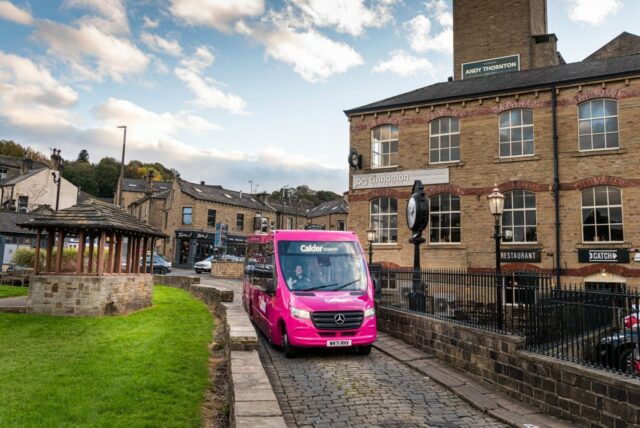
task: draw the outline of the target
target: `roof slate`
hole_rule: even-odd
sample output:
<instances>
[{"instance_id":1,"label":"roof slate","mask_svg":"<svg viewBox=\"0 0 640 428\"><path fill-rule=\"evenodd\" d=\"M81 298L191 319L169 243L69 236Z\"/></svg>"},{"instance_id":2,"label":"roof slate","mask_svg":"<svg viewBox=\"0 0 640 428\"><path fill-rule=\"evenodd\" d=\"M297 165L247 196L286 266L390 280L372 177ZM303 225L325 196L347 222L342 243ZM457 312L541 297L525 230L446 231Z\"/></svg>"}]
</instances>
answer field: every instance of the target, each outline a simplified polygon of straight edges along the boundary
<instances>
[{"instance_id":1,"label":"roof slate","mask_svg":"<svg viewBox=\"0 0 640 428\"><path fill-rule=\"evenodd\" d=\"M147 190L148 182L143 179L133 179L123 178L123 191L136 192L144 192ZM158 192L170 189L172 184L169 182L163 182L153 181L152 184L152 192Z\"/></svg>"},{"instance_id":2,"label":"roof slate","mask_svg":"<svg viewBox=\"0 0 640 428\"><path fill-rule=\"evenodd\" d=\"M5 186L9 186L14 185L41 172L42 171L48 168L44 167L46 168L41 168L34 170L32 170L23 174L18 175L8 179L0 183L0 185Z\"/></svg>"},{"instance_id":3,"label":"roof slate","mask_svg":"<svg viewBox=\"0 0 640 428\"><path fill-rule=\"evenodd\" d=\"M26 230L22 228L17 225L19 223L26 222L36 217L38 214L28 213L22 213L10 211L0 211L0 234L8 234L31 235L35 235L35 231L30 230Z\"/></svg>"},{"instance_id":4,"label":"roof slate","mask_svg":"<svg viewBox=\"0 0 640 428\"><path fill-rule=\"evenodd\" d=\"M117 206L99 201L94 199L88 199L86 201L57 212L51 215L41 215L18 224L18 226L31 229L38 228L58 227L72 229L78 228L139 233L159 237L166 237L166 235L143 222L137 218L123 211Z\"/></svg>"},{"instance_id":5,"label":"roof slate","mask_svg":"<svg viewBox=\"0 0 640 428\"><path fill-rule=\"evenodd\" d=\"M343 199L338 200L330 201L321 204L307 211L307 218L314 218L323 216L331 214L348 214L348 203Z\"/></svg>"},{"instance_id":6,"label":"roof slate","mask_svg":"<svg viewBox=\"0 0 640 428\"><path fill-rule=\"evenodd\" d=\"M250 194L225 189L218 185L205 185L193 183L178 179L179 184L182 192L196 199L243 207L263 211L275 211L274 209L261 202Z\"/></svg>"},{"instance_id":7,"label":"roof slate","mask_svg":"<svg viewBox=\"0 0 640 428\"><path fill-rule=\"evenodd\" d=\"M362 113L417 106L429 103L491 95L517 90L545 88L556 85L591 81L609 77L640 74L640 54L590 61L585 61L556 66L488 76L456 81L438 83L378 101L359 107L343 111L348 116Z\"/></svg>"}]
</instances>

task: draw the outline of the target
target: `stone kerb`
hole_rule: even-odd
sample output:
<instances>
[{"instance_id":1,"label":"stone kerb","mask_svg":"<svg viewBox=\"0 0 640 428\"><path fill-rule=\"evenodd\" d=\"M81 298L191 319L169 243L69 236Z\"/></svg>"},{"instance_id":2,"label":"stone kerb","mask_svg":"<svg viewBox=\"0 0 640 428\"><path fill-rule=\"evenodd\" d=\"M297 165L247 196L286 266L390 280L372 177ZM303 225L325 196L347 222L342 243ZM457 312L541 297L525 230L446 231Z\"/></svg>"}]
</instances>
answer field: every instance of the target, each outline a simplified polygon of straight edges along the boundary
<instances>
[{"instance_id":1,"label":"stone kerb","mask_svg":"<svg viewBox=\"0 0 640 428\"><path fill-rule=\"evenodd\" d=\"M37 275L31 276L27 306L27 313L69 316L91 316L122 315L148 307L152 305L153 287L154 283L152 275L137 274L133 275L94 276L88 275Z\"/></svg>"},{"instance_id":2,"label":"stone kerb","mask_svg":"<svg viewBox=\"0 0 640 428\"><path fill-rule=\"evenodd\" d=\"M448 364L493 385L501 392L552 415L590 426L623 426L640 424L640 379L632 379L524 350L525 342L523 337L503 335L445 321L392 309L377 307L379 329L434 355Z\"/></svg>"}]
</instances>

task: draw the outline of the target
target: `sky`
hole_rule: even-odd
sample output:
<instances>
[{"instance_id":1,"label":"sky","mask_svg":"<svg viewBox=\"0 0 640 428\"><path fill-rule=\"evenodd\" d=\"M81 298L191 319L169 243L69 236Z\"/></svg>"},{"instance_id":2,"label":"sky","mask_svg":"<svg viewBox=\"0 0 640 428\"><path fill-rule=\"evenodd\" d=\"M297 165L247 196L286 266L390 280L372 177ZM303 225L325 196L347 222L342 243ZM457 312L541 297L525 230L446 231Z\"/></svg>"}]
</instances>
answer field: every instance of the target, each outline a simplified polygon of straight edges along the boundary
<instances>
[{"instance_id":1,"label":"sky","mask_svg":"<svg viewBox=\"0 0 640 428\"><path fill-rule=\"evenodd\" d=\"M117 126L127 125L126 161L160 162L179 171L183 179L220 185L235 190L258 191L305 184L317 190L347 191L348 183L349 124L342 111L447 79L452 73L452 27L451 0L283 0L274 2L262 0L0 0L0 139L12 140L49 154L52 148L61 149L64 159L75 159L81 149L87 149L94 163L104 156L121 157L123 133ZM636 0L549 0L549 31L557 35L559 50L567 62L579 61L625 30L640 35L640 2Z\"/></svg>"}]
</instances>

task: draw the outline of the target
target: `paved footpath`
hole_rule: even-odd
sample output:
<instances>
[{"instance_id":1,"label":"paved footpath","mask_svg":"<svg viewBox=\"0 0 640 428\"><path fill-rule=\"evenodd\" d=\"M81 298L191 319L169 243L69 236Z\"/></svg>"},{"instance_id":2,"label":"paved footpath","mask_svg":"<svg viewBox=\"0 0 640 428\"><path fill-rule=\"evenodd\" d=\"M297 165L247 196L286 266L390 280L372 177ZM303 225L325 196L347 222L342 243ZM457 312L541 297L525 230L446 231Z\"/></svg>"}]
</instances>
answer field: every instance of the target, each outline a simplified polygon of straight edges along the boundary
<instances>
[{"instance_id":1,"label":"paved footpath","mask_svg":"<svg viewBox=\"0 0 640 428\"><path fill-rule=\"evenodd\" d=\"M288 426L311 427L365 426L370 427L410 427L414 426L445 427L489 427L506 426L497 420L477 410L444 387L399 361L376 349L368 356L361 356L345 351L321 350L307 352L291 360L285 359L281 351L272 348L263 337L259 346L260 355Z\"/></svg>"}]
</instances>

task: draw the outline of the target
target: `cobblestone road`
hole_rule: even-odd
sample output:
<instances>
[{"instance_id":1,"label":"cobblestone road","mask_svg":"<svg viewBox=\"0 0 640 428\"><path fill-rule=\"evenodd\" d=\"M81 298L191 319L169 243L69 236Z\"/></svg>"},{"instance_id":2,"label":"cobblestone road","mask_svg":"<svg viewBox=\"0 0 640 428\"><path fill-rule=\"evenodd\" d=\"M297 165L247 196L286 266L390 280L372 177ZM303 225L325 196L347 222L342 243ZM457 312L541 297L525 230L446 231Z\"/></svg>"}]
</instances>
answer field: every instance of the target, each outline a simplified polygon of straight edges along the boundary
<instances>
[{"instance_id":1,"label":"cobblestone road","mask_svg":"<svg viewBox=\"0 0 640 428\"><path fill-rule=\"evenodd\" d=\"M361 356L342 351L325 350L309 351L291 360L286 360L281 352L269 345L261 338L259 348L260 355L288 425L294 427L333 427L350 426L383 427L409 427L416 426L439 427L495 427L504 425L473 408L450 391L376 349L368 357Z\"/></svg>"}]
</instances>

